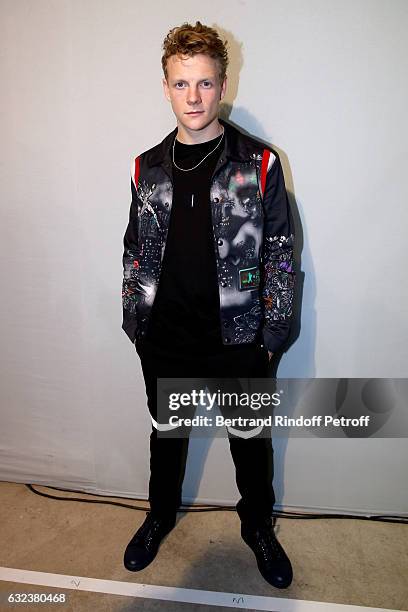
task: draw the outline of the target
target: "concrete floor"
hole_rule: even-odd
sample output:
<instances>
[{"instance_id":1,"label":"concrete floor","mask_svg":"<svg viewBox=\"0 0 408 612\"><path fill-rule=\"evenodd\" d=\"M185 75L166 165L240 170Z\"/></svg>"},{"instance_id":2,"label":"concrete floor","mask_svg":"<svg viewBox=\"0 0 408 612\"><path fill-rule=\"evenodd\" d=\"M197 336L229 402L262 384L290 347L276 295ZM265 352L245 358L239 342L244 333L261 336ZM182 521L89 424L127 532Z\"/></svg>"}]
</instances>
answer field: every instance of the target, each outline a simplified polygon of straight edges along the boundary
<instances>
[{"instance_id":1,"label":"concrete floor","mask_svg":"<svg viewBox=\"0 0 408 612\"><path fill-rule=\"evenodd\" d=\"M145 516L145 512L106 505L59 501L38 497L21 484L2 482L0 486L0 566L45 572L138 583L326 602L400 610L408 610L408 531L406 526L353 520L278 520L277 534L293 563L294 580L290 588L282 592L268 585L259 574L253 553L240 538L239 520L235 512L179 513L176 527L163 542L155 561L142 572L131 573L124 568L122 560L125 547ZM65 589L67 604L32 605L32 609L53 609L83 611L96 610L129 612L133 610L175 612L212 612L231 608L181 603L77 591ZM0 581L0 598L11 592L60 592L61 589ZM0 610L30 610L29 605L3 605ZM39 486L40 491L68 497L78 497L77 494L61 493ZM118 498L118 501L143 505L139 502ZM89 499L105 499L97 496L83 496Z\"/></svg>"}]
</instances>

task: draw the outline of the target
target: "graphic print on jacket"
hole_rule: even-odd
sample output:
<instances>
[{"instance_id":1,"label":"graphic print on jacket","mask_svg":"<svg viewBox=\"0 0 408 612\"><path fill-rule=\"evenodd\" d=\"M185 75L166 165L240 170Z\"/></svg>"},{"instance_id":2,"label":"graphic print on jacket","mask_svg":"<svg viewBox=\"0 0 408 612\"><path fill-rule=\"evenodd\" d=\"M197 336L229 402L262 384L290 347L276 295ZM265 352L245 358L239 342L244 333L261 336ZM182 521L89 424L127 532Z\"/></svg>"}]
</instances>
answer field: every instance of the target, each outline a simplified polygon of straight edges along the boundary
<instances>
[{"instance_id":1,"label":"graphic print on jacket","mask_svg":"<svg viewBox=\"0 0 408 612\"><path fill-rule=\"evenodd\" d=\"M259 327L261 308L259 291L260 283L260 261L262 241L263 215L257 177L253 162L245 164L235 162L223 168L217 176L217 182L211 187L212 214L216 251L218 276L220 291L220 305L223 312L223 327L228 330L232 343L252 342Z\"/></svg>"},{"instance_id":2,"label":"graphic print on jacket","mask_svg":"<svg viewBox=\"0 0 408 612\"><path fill-rule=\"evenodd\" d=\"M265 148L226 123L226 148L220 157L218 170L214 172L210 190L211 210L220 300L220 320L224 344L250 343L260 339L261 331L267 348L273 351L286 339L291 315L294 283L293 260L293 237L282 170L278 155ZM142 339L146 332L149 315L157 291L170 218L173 190L169 164L149 164L147 152L137 159L132 171L132 201L128 227L125 234L123 262L124 274L122 291L123 305L123 328L131 340ZM165 160L176 130L163 139L161 146ZM227 158L238 138L238 148L234 159Z\"/></svg>"}]
</instances>

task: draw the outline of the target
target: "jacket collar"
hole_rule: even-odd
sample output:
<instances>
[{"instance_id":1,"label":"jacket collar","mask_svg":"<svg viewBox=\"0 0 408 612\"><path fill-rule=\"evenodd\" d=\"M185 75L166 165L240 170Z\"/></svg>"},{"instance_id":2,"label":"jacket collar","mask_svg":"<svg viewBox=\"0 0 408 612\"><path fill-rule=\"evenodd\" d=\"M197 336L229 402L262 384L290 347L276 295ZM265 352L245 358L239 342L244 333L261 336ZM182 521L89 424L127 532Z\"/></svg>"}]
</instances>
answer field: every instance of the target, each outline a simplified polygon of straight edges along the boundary
<instances>
[{"instance_id":1,"label":"jacket collar","mask_svg":"<svg viewBox=\"0 0 408 612\"><path fill-rule=\"evenodd\" d=\"M224 140L223 158L230 159L236 161L248 161L249 157L249 153L244 140L240 131L232 125L219 117L220 124L224 126L225 131ZM171 149L177 133L177 127L165 137L162 142L151 149L146 156L147 166L163 165L167 167L171 166Z\"/></svg>"}]
</instances>

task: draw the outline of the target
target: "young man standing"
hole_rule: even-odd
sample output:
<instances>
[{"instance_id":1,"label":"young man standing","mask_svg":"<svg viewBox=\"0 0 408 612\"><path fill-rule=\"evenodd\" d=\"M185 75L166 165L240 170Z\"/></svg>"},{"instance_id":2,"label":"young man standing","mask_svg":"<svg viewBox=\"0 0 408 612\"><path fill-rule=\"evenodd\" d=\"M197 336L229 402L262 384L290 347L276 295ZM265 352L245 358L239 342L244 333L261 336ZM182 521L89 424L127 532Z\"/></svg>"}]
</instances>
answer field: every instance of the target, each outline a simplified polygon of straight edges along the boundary
<instances>
[{"instance_id":1,"label":"young man standing","mask_svg":"<svg viewBox=\"0 0 408 612\"><path fill-rule=\"evenodd\" d=\"M287 339L292 308L294 277L292 265L293 236L282 170L277 153L249 137L219 118L219 105L226 92L228 59L226 47L215 30L196 21L195 27L186 23L169 31L163 45L164 94L170 102L178 125L159 145L137 156L132 168L130 217L124 238L123 327L140 356L151 418L149 502L151 511L126 548L124 562L128 570L137 571L146 567L155 557L162 539L174 527L181 496L189 439L158 437L156 382L160 377L266 377L269 358ZM273 452L270 437L245 438L229 435L229 444L236 471L236 481L241 497L236 507L241 521L241 536L254 552L262 576L275 587L286 588L292 581L292 565L273 532L271 516L275 499L272 486Z\"/></svg>"}]
</instances>

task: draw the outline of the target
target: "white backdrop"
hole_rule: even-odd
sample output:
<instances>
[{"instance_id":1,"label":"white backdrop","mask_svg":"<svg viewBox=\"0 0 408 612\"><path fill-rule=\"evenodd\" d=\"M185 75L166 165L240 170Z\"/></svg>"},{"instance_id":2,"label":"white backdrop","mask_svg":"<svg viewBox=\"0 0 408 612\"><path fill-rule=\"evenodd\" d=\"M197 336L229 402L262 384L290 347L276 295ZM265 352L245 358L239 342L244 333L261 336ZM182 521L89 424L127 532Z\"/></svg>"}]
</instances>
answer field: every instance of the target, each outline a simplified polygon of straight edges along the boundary
<instances>
[{"instance_id":1,"label":"white backdrop","mask_svg":"<svg viewBox=\"0 0 408 612\"><path fill-rule=\"evenodd\" d=\"M2 0L0 25L2 104L1 190L2 232L0 265L2 274L0 479L18 482L35 482L99 492L142 497L147 495L149 420L139 359L121 327L122 242L130 206L130 162L133 156L158 143L176 124L161 87L161 42L170 27L195 18L218 28L230 41L231 59L227 99L231 121L276 147L280 152L297 221L304 277L301 329L298 339L280 363L278 375L292 377L407 377L407 288L405 266L407 259L407 50L408 4L405 0L299 0L209 1L197 13L186 0L145 2L102 0ZM303 440L275 441L277 502L286 506L404 513L408 509L405 486L408 451L405 440ZM233 502L238 498L227 440L217 439L208 447L192 441L183 499Z\"/></svg>"}]
</instances>

